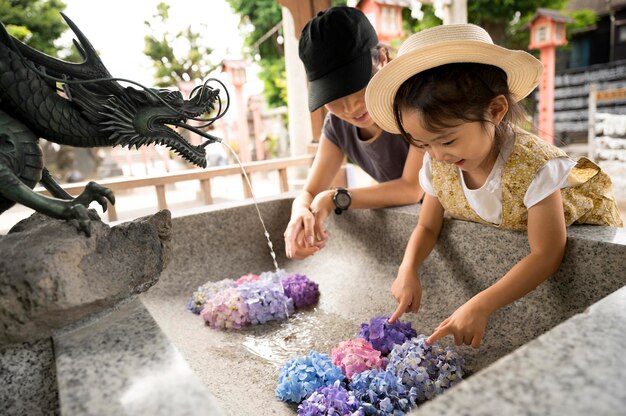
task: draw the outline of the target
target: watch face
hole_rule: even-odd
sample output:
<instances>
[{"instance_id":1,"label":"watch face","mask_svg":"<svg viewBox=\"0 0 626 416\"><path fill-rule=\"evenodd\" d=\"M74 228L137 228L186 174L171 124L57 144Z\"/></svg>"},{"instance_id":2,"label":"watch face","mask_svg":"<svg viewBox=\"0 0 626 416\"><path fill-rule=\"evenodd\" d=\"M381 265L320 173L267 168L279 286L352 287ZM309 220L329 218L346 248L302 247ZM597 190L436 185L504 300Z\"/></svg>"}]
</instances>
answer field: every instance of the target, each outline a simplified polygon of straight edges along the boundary
<instances>
[{"instance_id":1,"label":"watch face","mask_svg":"<svg viewBox=\"0 0 626 416\"><path fill-rule=\"evenodd\" d=\"M336 202L337 206L343 209L345 209L349 206L351 201L351 197L348 195L344 193L338 193L336 196Z\"/></svg>"}]
</instances>

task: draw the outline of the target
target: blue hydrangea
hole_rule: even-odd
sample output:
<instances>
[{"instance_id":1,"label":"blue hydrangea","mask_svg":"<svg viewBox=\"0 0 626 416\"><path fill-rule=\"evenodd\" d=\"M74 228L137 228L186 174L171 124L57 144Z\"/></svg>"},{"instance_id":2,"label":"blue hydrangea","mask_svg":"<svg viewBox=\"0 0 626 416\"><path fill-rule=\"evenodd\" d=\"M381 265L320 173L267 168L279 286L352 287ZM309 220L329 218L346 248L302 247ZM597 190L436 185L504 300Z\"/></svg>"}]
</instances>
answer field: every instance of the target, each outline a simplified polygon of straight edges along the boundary
<instances>
[{"instance_id":1,"label":"blue hydrangea","mask_svg":"<svg viewBox=\"0 0 626 416\"><path fill-rule=\"evenodd\" d=\"M393 372L406 386L412 386L416 388L418 401L424 401L442 393L446 389L462 380L463 372L463 360L455 351L436 342L431 345L427 344L425 335L421 335L393 348L389 355L388 360L387 370Z\"/></svg>"},{"instance_id":2,"label":"blue hydrangea","mask_svg":"<svg viewBox=\"0 0 626 416\"><path fill-rule=\"evenodd\" d=\"M235 280L229 279L223 279L219 281L210 281L197 288L193 293L187 304L187 309L196 314L200 314L207 300L223 289L236 286Z\"/></svg>"},{"instance_id":3,"label":"blue hydrangea","mask_svg":"<svg viewBox=\"0 0 626 416\"><path fill-rule=\"evenodd\" d=\"M407 340L417 336L417 332L412 328L410 322L404 322L397 320L393 323L389 323L389 316L379 316L371 319L369 324L365 323L361 323L359 337L370 342L372 346L384 355L388 354L394 347L395 345L404 343Z\"/></svg>"},{"instance_id":4,"label":"blue hydrangea","mask_svg":"<svg viewBox=\"0 0 626 416\"><path fill-rule=\"evenodd\" d=\"M349 385L350 390L354 391L355 395L360 402L365 415L384 416L402 416L416 406L416 388L403 385L400 380L391 371L372 369L354 375Z\"/></svg>"},{"instance_id":5,"label":"blue hydrangea","mask_svg":"<svg viewBox=\"0 0 626 416\"><path fill-rule=\"evenodd\" d=\"M268 280L261 280L257 281L249 281L239 286L238 289L243 300L247 306L250 324L263 324L270 321L285 319L294 313L294 305L293 300L284 294L280 285Z\"/></svg>"},{"instance_id":6,"label":"blue hydrangea","mask_svg":"<svg viewBox=\"0 0 626 416\"><path fill-rule=\"evenodd\" d=\"M275 393L280 400L298 403L308 396L319 387L332 385L337 381L342 382L345 377L342 373L340 368L332 363L330 356L312 350L308 355L296 357L285 364L279 371L278 383Z\"/></svg>"},{"instance_id":7,"label":"blue hydrangea","mask_svg":"<svg viewBox=\"0 0 626 416\"><path fill-rule=\"evenodd\" d=\"M331 386L323 386L317 389L298 406L297 413L300 416L348 415L353 416L364 416L364 412L355 396L354 392L346 390L338 380Z\"/></svg>"}]
</instances>

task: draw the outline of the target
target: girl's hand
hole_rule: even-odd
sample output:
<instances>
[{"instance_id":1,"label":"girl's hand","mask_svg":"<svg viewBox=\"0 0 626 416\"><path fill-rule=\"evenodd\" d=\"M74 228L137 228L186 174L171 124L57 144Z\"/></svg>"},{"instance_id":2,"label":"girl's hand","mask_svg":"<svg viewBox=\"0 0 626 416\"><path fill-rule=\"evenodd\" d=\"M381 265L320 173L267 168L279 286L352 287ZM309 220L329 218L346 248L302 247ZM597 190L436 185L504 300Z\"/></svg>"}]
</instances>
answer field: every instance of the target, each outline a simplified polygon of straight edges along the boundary
<instances>
[{"instance_id":1,"label":"girl's hand","mask_svg":"<svg viewBox=\"0 0 626 416\"><path fill-rule=\"evenodd\" d=\"M316 243L315 238L315 223L316 219L313 213L307 208L303 206L293 210L290 221L284 233L286 257L293 259L303 259L315 253L321 249L326 242Z\"/></svg>"},{"instance_id":2,"label":"girl's hand","mask_svg":"<svg viewBox=\"0 0 626 416\"><path fill-rule=\"evenodd\" d=\"M400 303L388 321L391 323L395 322L404 312L418 312L420 306L422 293L421 284L417 270L408 268L404 268L401 266L397 276L392 285L391 290L393 297Z\"/></svg>"},{"instance_id":3,"label":"girl's hand","mask_svg":"<svg viewBox=\"0 0 626 416\"><path fill-rule=\"evenodd\" d=\"M484 334L489 314L472 300L471 299L455 311L452 315L443 321L426 341L430 345L445 336L451 334L453 335L457 346L463 344L470 345L474 348L479 348Z\"/></svg>"}]
</instances>

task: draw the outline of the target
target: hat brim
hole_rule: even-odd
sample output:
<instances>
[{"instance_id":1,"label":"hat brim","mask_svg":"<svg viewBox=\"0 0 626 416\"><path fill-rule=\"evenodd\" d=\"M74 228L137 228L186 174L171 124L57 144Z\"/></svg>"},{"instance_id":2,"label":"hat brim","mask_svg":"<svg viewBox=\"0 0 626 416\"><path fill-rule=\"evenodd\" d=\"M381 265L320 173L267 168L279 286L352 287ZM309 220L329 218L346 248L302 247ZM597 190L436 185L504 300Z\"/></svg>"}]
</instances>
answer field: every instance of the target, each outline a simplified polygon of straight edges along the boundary
<instances>
[{"instance_id":1,"label":"hat brim","mask_svg":"<svg viewBox=\"0 0 626 416\"><path fill-rule=\"evenodd\" d=\"M499 46L471 40L455 40L415 49L393 59L379 71L375 75L368 84L366 92L366 103L368 111L376 124L384 130L396 134L400 133L393 112L393 105L396 93L401 85L412 76L429 69L446 64L457 63L478 63L496 66L504 70L507 74L508 86L514 100L519 101L531 93L539 84L543 68L541 62L527 52L516 50L510 50Z\"/></svg>"},{"instance_id":2,"label":"hat brim","mask_svg":"<svg viewBox=\"0 0 626 416\"><path fill-rule=\"evenodd\" d=\"M324 105L335 100L354 93L366 87L371 78L372 72L372 60L371 53L367 52L333 71L328 73L317 79L309 82L308 87L308 102L309 110L312 112Z\"/></svg>"}]
</instances>

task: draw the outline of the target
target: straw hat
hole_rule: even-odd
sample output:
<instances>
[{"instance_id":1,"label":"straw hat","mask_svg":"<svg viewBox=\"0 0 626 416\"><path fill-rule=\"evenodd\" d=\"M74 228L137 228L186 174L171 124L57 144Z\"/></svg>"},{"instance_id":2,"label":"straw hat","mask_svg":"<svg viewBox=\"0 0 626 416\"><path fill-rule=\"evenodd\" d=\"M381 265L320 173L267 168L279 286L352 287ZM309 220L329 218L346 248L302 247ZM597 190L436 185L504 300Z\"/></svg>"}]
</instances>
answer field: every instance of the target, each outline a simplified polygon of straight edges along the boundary
<instances>
[{"instance_id":1,"label":"straw hat","mask_svg":"<svg viewBox=\"0 0 626 416\"><path fill-rule=\"evenodd\" d=\"M538 86L543 69L542 63L527 52L516 50L511 50L495 45L487 32L480 27L472 24L458 24L437 26L414 34L404 41L399 50L397 56L377 72L368 85L366 92L366 104L371 117L383 130L393 133L400 133L393 114L393 102L398 89L410 77L418 73L434 67L452 63L478 63L496 66L504 70L507 75L509 88L514 99L518 102L529 94Z\"/></svg>"}]
</instances>

